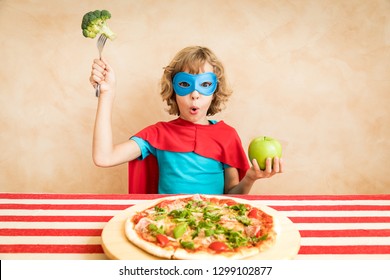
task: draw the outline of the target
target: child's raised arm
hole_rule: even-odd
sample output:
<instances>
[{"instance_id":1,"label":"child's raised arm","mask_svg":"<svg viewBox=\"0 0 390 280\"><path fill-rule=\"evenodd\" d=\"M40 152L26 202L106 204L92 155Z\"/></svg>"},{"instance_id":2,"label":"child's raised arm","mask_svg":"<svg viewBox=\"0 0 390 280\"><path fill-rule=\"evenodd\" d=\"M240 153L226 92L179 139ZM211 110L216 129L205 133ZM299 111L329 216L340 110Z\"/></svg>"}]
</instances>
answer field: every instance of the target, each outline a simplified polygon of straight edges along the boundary
<instances>
[{"instance_id":1,"label":"child's raised arm","mask_svg":"<svg viewBox=\"0 0 390 280\"><path fill-rule=\"evenodd\" d=\"M89 79L93 87L96 87L99 82L100 86L100 95L99 97L94 129L92 154L94 163L98 166L103 167L108 167L113 166L130 161L140 156L141 152L139 146L132 140L128 140L122 143L114 145L112 131L112 111L115 94L115 74L113 70L107 62L103 60L95 59L93 62L91 74Z\"/></svg>"}]
</instances>

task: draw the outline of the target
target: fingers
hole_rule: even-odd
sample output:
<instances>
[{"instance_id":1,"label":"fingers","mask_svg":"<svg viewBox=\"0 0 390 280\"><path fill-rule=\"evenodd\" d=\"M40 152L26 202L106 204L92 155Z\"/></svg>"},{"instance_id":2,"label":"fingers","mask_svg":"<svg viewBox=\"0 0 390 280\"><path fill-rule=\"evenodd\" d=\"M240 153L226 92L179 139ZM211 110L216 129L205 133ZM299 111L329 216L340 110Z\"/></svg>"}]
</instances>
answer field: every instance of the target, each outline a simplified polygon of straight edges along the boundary
<instances>
[{"instance_id":1,"label":"fingers","mask_svg":"<svg viewBox=\"0 0 390 280\"><path fill-rule=\"evenodd\" d=\"M252 160L252 164L256 172L260 172L261 170L258 163L256 159L255 158Z\"/></svg>"},{"instance_id":2,"label":"fingers","mask_svg":"<svg viewBox=\"0 0 390 280\"><path fill-rule=\"evenodd\" d=\"M105 70L109 72L113 70L112 69L110 65L109 65L105 59L101 58L101 60L104 64L104 66Z\"/></svg>"},{"instance_id":3,"label":"fingers","mask_svg":"<svg viewBox=\"0 0 390 280\"><path fill-rule=\"evenodd\" d=\"M261 170L258 163L256 159L252 159L252 166L249 170L248 168L247 176L253 180L255 180L263 178L269 178L278 173L282 173L283 171L283 162L281 158L275 157L274 159L271 158L267 158L266 161L265 169Z\"/></svg>"},{"instance_id":4,"label":"fingers","mask_svg":"<svg viewBox=\"0 0 390 280\"><path fill-rule=\"evenodd\" d=\"M283 169L283 161L277 157L274 157L274 159L268 158L266 160L266 166L264 171L263 172L263 176L266 178L271 177L276 174L278 173L282 173Z\"/></svg>"},{"instance_id":5,"label":"fingers","mask_svg":"<svg viewBox=\"0 0 390 280\"><path fill-rule=\"evenodd\" d=\"M279 173L283 173L283 160L281 157L279 160Z\"/></svg>"},{"instance_id":6,"label":"fingers","mask_svg":"<svg viewBox=\"0 0 390 280\"><path fill-rule=\"evenodd\" d=\"M104 80L107 66L107 64L103 61L99 59L95 59L93 62L92 67L90 78L90 80L91 84L95 87L96 85L101 83Z\"/></svg>"},{"instance_id":7,"label":"fingers","mask_svg":"<svg viewBox=\"0 0 390 280\"><path fill-rule=\"evenodd\" d=\"M280 171L280 163L279 165L280 159L277 157L275 157L273 163L273 172L275 173L279 173Z\"/></svg>"},{"instance_id":8,"label":"fingers","mask_svg":"<svg viewBox=\"0 0 390 280\"><path fill-rule=\"evenodd\" d=\"M271 158L267 158L266 161L266 166L264 172L268 174L271 174L272 172L272 160Z\"/></svg>"}]
</instances>

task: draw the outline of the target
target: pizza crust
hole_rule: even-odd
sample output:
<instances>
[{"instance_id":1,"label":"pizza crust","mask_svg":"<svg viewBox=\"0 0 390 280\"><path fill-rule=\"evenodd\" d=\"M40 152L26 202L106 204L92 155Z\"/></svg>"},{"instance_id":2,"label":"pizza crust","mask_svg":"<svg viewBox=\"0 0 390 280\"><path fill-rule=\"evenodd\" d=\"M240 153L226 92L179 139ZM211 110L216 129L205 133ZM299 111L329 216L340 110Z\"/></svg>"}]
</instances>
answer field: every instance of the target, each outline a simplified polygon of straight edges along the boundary
<instances>
[{"instance_id":1,"label":"pizza crust","mask_svg":"<svg viewBox=\"0 0 390 280\"><path fill-rule=\"evenodd\" d=\"M134 229L135 225L134 224L131 220L132 217L130 217L126 220L125 229L125 233L128 239L135 245L141 249L149 253L158 257L168 259L172 259L173 255L175 251L174 248L163 248L156 245L141 238L138 234Z\"/></svg>"}]
</instances>

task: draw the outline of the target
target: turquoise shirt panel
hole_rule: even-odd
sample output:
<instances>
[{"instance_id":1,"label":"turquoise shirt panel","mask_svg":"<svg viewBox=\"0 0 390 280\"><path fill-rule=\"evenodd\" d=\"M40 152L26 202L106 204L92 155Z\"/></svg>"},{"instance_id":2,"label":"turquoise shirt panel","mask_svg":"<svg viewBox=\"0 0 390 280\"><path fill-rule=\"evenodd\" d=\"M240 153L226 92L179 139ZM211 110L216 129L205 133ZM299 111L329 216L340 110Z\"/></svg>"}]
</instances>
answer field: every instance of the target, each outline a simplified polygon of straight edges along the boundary
<instances>
[{"instance_id":1,"label":"turquoise shirt panel","mask_svg":"<svg viewBox=\"0 0 390 280\"><path fill-rule=\"evenodd\" d=\"M159 169L159 193L164 194L193 194L197 193L204 194L224 194L224 169L226 166L222 163L210 158L203 157L192 152L187 152L183 153L177 152L172 152L155 149L146 141L138 137L131 137L139 146L141 150L141 157L138 159L143 159L152 153L157 158Z\"/></svg>"}]
</instances>

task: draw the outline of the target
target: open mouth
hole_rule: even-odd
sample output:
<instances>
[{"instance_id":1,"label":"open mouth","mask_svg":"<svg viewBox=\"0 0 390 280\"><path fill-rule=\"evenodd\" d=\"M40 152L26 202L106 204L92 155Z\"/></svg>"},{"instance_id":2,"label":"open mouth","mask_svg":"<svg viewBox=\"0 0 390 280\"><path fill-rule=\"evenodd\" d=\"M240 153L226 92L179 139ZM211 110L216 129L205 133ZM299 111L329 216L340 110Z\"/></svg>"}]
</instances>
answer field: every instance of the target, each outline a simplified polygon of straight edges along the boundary
<instances>
[{"instance_id":1,"label":"open mouth","mask_svg":"<svg viewBox=\"0 0 390 280\"><path fill-rule=\"evenodd\" d=\"M199 109L198 107L194 106L190 108L191 113L193 113L193 114L197 112Z\"/></svg>"}]
</instances>

